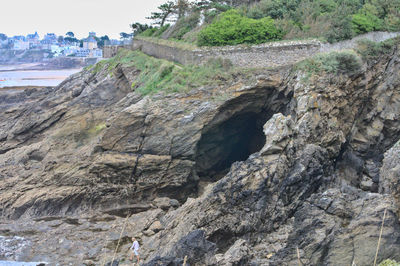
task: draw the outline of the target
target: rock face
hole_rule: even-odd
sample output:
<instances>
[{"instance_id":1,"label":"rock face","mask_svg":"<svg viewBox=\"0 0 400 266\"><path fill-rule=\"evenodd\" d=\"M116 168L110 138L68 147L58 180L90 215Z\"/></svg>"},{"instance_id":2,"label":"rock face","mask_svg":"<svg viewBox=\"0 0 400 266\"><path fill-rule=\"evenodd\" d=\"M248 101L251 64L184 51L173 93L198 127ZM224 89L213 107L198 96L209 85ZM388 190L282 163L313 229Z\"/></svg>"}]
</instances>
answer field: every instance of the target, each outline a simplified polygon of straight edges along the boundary
<instances>
[{"instance_id":1,"label":"rock face","mask_svg":"<svg viewBox=\"0 0 400 266\"><path fill-rule=\"evenodd\" d=\"M369 265L373 262L384 210L387 210L378 261L388 258L400 260L400 228L399 145L394 145L400 140L400 57L396 46L392 54L370 63L351 75L324 74L305 79L302 71L288 68L264 71L251 82L239 77L223 86L199 88L186 93L165 94L161 93L144 97L130 88L140 72L133 67L117 66L110 75L107 68L95 73L89 70L73 76L55 89L0 92L0 209L3 217L0 233L5 238L21 240L25 248L19 253L0 254L0 258L41 261L65 264L81 262L100 264L111 261L116 248L119 262L126 256L131 236L136 236L141 244L141 257L146 265L181 265L186 257L188 265L297 265L299 258L306 265Z\"/></svg>"}]
</instances>

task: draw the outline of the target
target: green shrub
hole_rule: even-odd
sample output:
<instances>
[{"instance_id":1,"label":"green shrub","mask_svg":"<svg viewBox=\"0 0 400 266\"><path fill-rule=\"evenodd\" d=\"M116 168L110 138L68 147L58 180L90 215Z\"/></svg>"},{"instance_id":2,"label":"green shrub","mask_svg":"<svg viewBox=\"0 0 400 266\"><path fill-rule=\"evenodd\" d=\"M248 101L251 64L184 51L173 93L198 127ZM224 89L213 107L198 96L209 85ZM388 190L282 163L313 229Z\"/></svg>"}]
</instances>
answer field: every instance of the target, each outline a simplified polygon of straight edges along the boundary
<instances>
[{"instance_id":1,"label":"green shrub","mask_svg":"<svg viewBox=\"0 0 400 266\"><path fill-rule=\"evenodd\" d=\"M352 26L352 19L350 15L346 15L349 13L346 9L340 9L335 12L331 14L330 15L328 19L329 21L329 29L325 32L321 33L324 38L329 42L332 43L348 39L350 39L354 36L354 32Z\"/></svg>"},{"instance_id":2,"label":"green shrub","mask_svg":"<svg viewBox=\"0 0 400 266\"><path fill-rule=\"evenodd\" d=\"M204 22L208 24L212 22L217 16L217 15L221 13L220 12L216 10L205 10L204 13Z\"/></svg>"},{"instance_id":3,"label":"green shrub","mask_svg":"<svg viewBox=\"0 0 400 266\"><path fill-rule=\"evenodd\" d=\"M153 36L154 33L157 32L157 28L150 28L146 30L141 33L140 32L140 36L150 37Z\"/></svg>"},{"instance_id":4,"label":"green shrub","mask_svg":"<svg viewBox=\"0 0 400 266\"><path fill-rule=\"evenodd\" d=\"M377 266L400 266L400 263L397 262L393 260L388 259L383 261Z\"/></svg>"},{"instance_id":5,"label":"green shrub","mask_svg":"<svg viewBox=\"0 0 400 266\"><path fill-rule=\"evenodd\" d=\"M392 38L394 39L390 39L383 42L375 42L365 39L358 41L356 50L358 54L360 54L362 58L365 62L371 62L371 61L379 59L382 55L391 53L393 49L393 48L396 44L400 43L400 38Z\"/></svg>"},{"instance_id":6,"label":"green shrub","mask_svg":"<svg viewBox=\"0 0 400 266\"><path fill-rule=\"evenodd\" d=\"M300 0L263 0L258 3L254 5L249 9L248 16L251 18L259 19L265 17L271 17L274 19L282 18L286 17L292 19L291 15L293 11L297 9L301 2Z\"/></svg>"},{"instance_id":7,"label":"green shrub","mask_svg":"<svg viewBox=\"0 0 400 266\"><path fill-rule=\"evenodd\" d=\"M221 14L216 21L200 31L198 38L198 46L212 46L233 45L245 43L250 44L258 44L273 40L278 40L282 38L282 34L280 30L278 30L273 19L269 18L255 19L248 18L242 15L236 10L233 9Z\"/></svg>"},{"instance_id":8,"label":"green shrub","mask_svg":"<svg viewBox=\"0 0 400 266\"><path fill-rule=\"evenodd\" d=\"M357 72L361 69L362 65L361 59L353 52L343 51L345 52L333 52L325 54L319 54L311 58L307 59L303 61L298 64L296 69L299 70L305 71L308 75L321 73L321 72L337 74L344 74L351 75Z\"/></svg>"},{"instance_id":9,"label":"green shrub","mask_svg":"<svg viewBox=\"0 0 400 266\"><path fill-rule=\"evenodd\" d=\"M398 9L397 14L389 14L385 17L383 25L387 31L399 31L400 29L400 7L399 10Z\"/></svg>"},{"instance_id":10,"label":"green shrub","mask_svg":"<svg viewBox=\"0 0 400 266\"><path fill-rule=\"evenodd\" d=\"M377 8L369 4L365 4L363 8L358 11L357 13L352 16L352 23L353 29L356 34L364 33L376 30L381 30L382 28L383 21L378 17L377 16L378 13Z\"/></svg>"},{"instance_id":11,"label":"green shrub","mask_svg":"<svg viewBox=\"0 0 400 266\"><path fill-rule=\"evenodd\" d=\"M167 24L163 26L158 28L157 29L152 35L152 37L160 37L170 26L170 24Z\"/></svg>"}]
</instances>

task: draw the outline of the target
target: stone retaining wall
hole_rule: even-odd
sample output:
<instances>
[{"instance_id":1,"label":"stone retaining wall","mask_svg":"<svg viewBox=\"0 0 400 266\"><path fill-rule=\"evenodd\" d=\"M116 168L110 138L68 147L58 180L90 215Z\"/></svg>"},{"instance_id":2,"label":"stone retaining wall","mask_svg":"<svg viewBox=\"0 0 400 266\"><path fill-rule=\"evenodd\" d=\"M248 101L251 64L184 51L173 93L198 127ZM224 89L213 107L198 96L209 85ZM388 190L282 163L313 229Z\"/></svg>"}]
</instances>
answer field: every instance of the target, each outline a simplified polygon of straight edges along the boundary
<instances>
[{"instance_id":1,"label":"stone retaining wall","mask_svg":"<svg viewBox=\"0 0 400 266\"><path fill-rule=\"evenodd\" d=\"M190 64L196 64L200 63L204 60L198 57L196 51L182 49L182 48L165 45L160 44L146 40L138 39L133 40L132 49L135 50L140 50L144 53L151 56L158 58L164 59L175 62L185 65Z\"/></svg>"},{"instance_id":2,"label":"stone retaining wall","mask_svg":"<svg viewBox=\"0 0 400 266\"><path fill-rule=\"evenodd\" d=\"M358 36L352 39L332 44L322 43L318 40L292 41L275 42L258 45L249 46L245 45L217 47L209 48L185 49L171 45L158 43L150 40L138 38L134 39L131 49L136 50L138 49L148 55L186 65L189 64L200 64L217 57L230 60L235 66L255 68L264 67L272 67L288 65L298 62L317 53L323 52L338 51L338 50L355 48L359 39L367 39L378 42L386 40L400 35L400 32L373 32Z\"/></svg>"},{"instance_id":3,"label":"stone retaining wall","mask_svg":"<svg viewBox=\"0 0 400 266\"><path fill-rule=\"evenodd\" d=\"M339 42L331 44L327 43L323 43L321 46L320 52L326 52L337 51L345 49L351 49L356 47L357 43L357 41L364 39L365 39L376 42L381 42L395 37L400 36L400 32L371 32L369 33L357 36L352 39Z\"/></svg>"},{"instance_id":4,"label":"stone retaining wall","mask_svg":"<svg viewBox=\"0 0 400 266\"><path fill-rule=\"evenodd\" d=\"M108 46L104 46L103 49L103 58L109 58L113 57L117 54L119 50L124 48L126 49L130 49L132 48L131 45L110 45Z\"/></svg>"}]
</instances>

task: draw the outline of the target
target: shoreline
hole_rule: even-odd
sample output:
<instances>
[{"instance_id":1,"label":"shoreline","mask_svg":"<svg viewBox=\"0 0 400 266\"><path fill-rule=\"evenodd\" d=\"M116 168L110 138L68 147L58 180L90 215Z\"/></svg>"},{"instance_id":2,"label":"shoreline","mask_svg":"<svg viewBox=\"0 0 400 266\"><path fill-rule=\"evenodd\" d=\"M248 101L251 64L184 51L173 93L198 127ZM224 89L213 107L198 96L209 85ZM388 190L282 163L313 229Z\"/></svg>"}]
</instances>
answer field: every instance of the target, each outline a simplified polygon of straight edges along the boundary
<instances>
[{"instance_id":1,"label":"shoreline","mask_svg":"<svg viewBox=\"0 0 400 266\"><path fill-rule=\"evenodd\" d=\"M0 87L0 91L11 90L17 90L34 89L38 89L49 88L53 88L56 86L10 86L6 87Z\"/></svg>"},{"instance_id":2,"label":"shoreline","mask_svg":"<svg viewBox=\"0 0 400 266\"><path fill-rule=\"evenodd\" d=\"M22 67L12 70L11 69L12 67L9 68L10 70L4 70L4 66L0 73L0 88L15 88L50 87L55 87L72 75L82 71L82 68L64 69L60 69L52 70L48 69L44 70L27 70Z\"/></svg>"}]
</instances>

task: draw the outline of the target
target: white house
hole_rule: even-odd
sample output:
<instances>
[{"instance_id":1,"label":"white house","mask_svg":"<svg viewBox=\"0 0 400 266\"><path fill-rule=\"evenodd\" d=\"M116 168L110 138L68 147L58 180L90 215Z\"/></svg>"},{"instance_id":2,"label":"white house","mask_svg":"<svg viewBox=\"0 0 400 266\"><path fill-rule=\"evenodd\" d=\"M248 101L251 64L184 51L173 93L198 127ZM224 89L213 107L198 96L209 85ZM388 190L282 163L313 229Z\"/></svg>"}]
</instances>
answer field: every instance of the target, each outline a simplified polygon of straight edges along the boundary
<instances>
[{"instance_id":1,"label":"white house","mask_svg":"<svg viewBox=\"0 0 400 266\"><path fill-rule=\"evenodd\" d=\"M90 50L88 49L83 48L79 48L76 52L76 56L79 57L88 57L90 53Z\"/></svg>"},{"instance_id":2,"label":"white house","mask_svg":"<svg viewBox=\"0 0 400 266\"><path fill-rule=\"evenodd\" d=\"M29 42L22 40L16 40L14 41L13 50L28 50L30 48L29 43Z\"/></svg>"},{"instance_id":3,"label":"white house","mask_svg":"<svg viewBox=\"0 0 400 266\"><path fill-rule=\"evenodd\" d=\"M83 41L83 48L86 49L92 50L93 49L97 49L97 42L94 38L94 36L93 38L92 36L88 38Z\"/></svg>"},{"instance_id":4,"label":"white house","mask_svg":"<svg viewBox=\"0 0 400 266\"><path fill-rule=\"evenodd\" d=\"M63 52L64 56L67 56L76 55L78 50L81 48L75 45L67 45L63 47Z\"/></svg>"},{"instance_id":5,"label":"white house","mask_svg":"<svg viewBox=\"0 0 400 266\"><path fill-rule=\"evenodd\" d=\"M91 50L90 51L89 56L92 57L96 57L100 58L103 57L103 53L102 49L93 49Z\"/></svg>"},{"instance_id":6,"label":"white house","mask_svg":"<svg viewBox=\"0 0 400 266\"><path fill-rule=\"evenodd\" d=\"M51 45L50 49L54 56L55 57L57 57L61 55L63 51L63 50L60 46L56 45Z\"/></svg>"}]
</instances>

